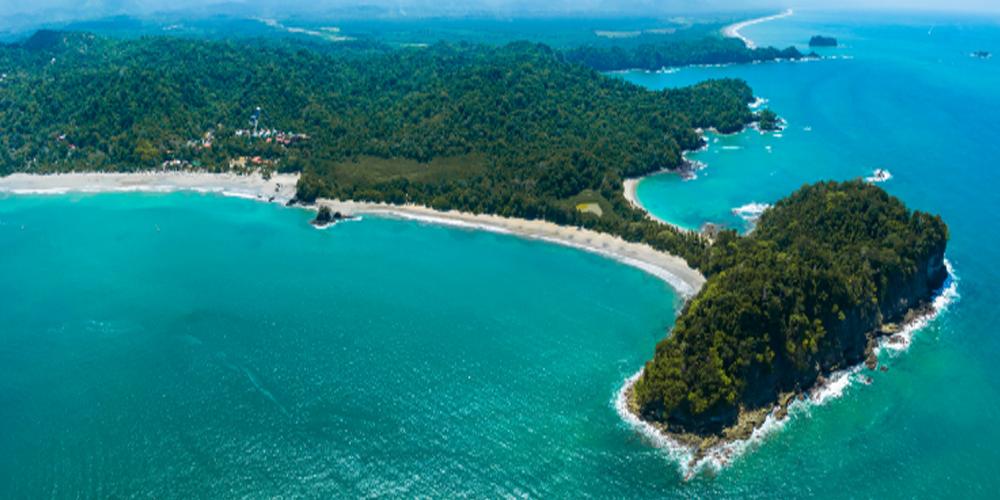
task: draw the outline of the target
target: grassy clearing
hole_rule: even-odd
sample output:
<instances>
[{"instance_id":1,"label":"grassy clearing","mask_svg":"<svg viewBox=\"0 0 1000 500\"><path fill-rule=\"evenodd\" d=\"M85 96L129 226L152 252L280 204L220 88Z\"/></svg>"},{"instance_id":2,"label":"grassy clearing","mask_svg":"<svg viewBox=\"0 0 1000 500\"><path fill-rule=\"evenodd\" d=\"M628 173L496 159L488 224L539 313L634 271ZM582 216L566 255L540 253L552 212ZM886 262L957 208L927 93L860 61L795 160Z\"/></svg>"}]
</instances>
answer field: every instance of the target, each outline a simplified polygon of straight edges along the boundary
<instances>
[{"instance_id":1,"label":"grassy clearing","mask_svg":"<svg viewBox=\"0 0 1000 500\"><path fill-rule=\"evenodd\" d=\"M559 204L565 207L575 209L580 211L594 214L602 218L612 220L617 219L618 215L614 213L613 206L599 192L587 189L565 200L561 200Z\"/></svg>"}]
</instances>

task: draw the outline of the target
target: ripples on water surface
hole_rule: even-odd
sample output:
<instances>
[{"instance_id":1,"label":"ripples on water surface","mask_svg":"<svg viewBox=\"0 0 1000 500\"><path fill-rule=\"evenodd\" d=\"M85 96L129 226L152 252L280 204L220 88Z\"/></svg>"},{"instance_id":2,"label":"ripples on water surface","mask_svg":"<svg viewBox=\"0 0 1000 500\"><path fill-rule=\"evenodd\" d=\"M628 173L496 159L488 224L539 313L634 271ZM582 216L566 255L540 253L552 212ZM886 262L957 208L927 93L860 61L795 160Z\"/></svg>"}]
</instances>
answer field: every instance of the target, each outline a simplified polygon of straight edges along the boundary
<instances>
[{"instance_id":1,"label":"ripples on water surface","mask_svg":"<svg viewBox=\"0 0 1000 500\"><path fill-rule=\"evenodd\" d=\"M789 18L747 27L743 34L763 44L787 45L823 31L847 42L840 59L806 63L684 69L668 74L626 76L653 89L723 76L744 77L790 125L781 137L748 133L722 138L696 157L709 165L690 183L642 183L638 195L662 217L695 227L706 219L742 224L730 209L775 200L807 181L870 175L876 167L893 172L884 187L913 206L941 214L952 227L948 256L961 278L961 301L916 335L908 352L887 357L891 371L873 373L873 385L850 384L841 398L808 408L722 471L708 469L684 483L678 465L617 417L613 399L623 380L637 371L671 323L679 301L669 286L641 271L580 251L501 235L372 218L316 232L304 212L213 195L165 194L6 196L0 205L0 498L528 497L533 498L845 498L845 493L878 498L992 498L999 489L995 465L1000 463L996 323L997 270L998 172L999 59L978 60L959 52L989 49L1000 39L996 22L952 20L934 28L931 39L919 18L894 28L799 13Z\"/></svg>"}]
</instances>

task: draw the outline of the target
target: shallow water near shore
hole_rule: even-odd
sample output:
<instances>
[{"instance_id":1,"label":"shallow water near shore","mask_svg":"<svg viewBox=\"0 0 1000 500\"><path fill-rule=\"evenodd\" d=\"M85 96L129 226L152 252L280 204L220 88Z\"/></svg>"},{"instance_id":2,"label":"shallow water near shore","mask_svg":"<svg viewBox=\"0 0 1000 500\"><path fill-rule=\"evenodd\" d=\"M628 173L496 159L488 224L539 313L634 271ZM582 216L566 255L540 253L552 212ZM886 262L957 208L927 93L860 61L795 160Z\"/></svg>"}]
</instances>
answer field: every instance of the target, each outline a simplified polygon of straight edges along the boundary
<instances>
[{"instance_id":1,"label":"shallow water near shore","mask_svg":"<svg viewBox=\"0 0 1000 500\"><path fill-rule=\"evenodd\" d=\"M993 229L1000 221L1000 197L997 193L1000 127L994 118L1000 113L1000 67L995 60L970 57L977 47L1000 47L1000 19L920 16L871 18L796 11L793 16L744 28L741 33L761 45L803 46L812 34L834 35L843 47L816 50L831 59L821 61L684 69L664 74L626 73L624 79L655 89L692 84L708 78L734 77L746 79L757 95L788 122L784 131L765 135L753 130L727 136L707 133L708 149L687 156L707 165L694 180L684 181L671 174L650 177L637 184L637 199L659 217L692 229L712 221L746 232L751 226L731 209L773 202L807 182L872 176L874 169L888 170L892 178L879 184L915 209L940 214L950 226L949 259L961 281L956 289L961 298L925 327L914 332L912 345L906 350L881 349L890 371L872 373L873 385L854 383L845 388L845 397L826 401L830 405L802 409L779 431L712 481L762 470L811 472L782 491L797 497L837 498L842 491L864 492L864 497L990 498L1000 487L993 471L1000 458L1000 434L988 422L1000 415L1000 377L993 372L1000 346L992 331L1000 316L994 302L1000 277L996 269L1000 236Z\"/></svg>"},{"instance_id":2,"label":"shallow water near shore","mask_svg":"<svg viewBox=\"0 0 1000 500\"><path fill-rule=\"evenodd\" d=\"M309 226L310 212L212 194L174 193L73 194L0 197L0 498L74 497L239 498L273 497L379 498L844 498L992 498L1000 488L995 466L1000 462L1000 379L993 366L1000 355L997 258L1000 199L996 194L1000 101L998 60L947 54L1000 47L1000 28L960 19L933 29L946 39L928 44L922 19L894 28L798 12L791 17L751 26L740 32L761 45L799 43L820 32L839 37L851 59L680 70L664 75L626 75L654 89L724 76L744 77L790 125L780 138L749 132L723 138L692 158L709 164L694 181L671 184L668 176L640 182L639 199L666 220L695 227L706 220L743 224L729 209L755 202L770 203L806 182L864 176L881 167L894 175L883 187L918 209L942 214L952 229L948 257L960 279L960 300L915 335L907 351L883 351L889 371L871 373L872 385L853 383L818 406L806 406L723 469L705 468L685 482L681 464L619 417L614 405L621 383L639 369L672 323L680 298L666 283L638 269L583 251L501 234L368 217L319 231Z\"/></svg>"}]
</instances>

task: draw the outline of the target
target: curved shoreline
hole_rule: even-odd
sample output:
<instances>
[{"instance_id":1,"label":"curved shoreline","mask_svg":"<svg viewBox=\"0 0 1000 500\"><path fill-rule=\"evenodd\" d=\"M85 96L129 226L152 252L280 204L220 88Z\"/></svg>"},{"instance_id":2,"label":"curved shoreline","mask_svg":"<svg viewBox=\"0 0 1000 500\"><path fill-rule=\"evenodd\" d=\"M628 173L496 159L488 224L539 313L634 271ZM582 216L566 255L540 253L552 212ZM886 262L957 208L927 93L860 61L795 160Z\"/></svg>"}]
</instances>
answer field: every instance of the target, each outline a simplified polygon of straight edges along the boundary
<instances>
[{"instance_id":1,"label":"curved shoreline","mask_svg":"<svg viewBox=\"0 0 1000 500\"><path fill-rule=\"evenodd\" d=\"M748 48L752 49L757 46L754 42L738 33L739 30L747 26L789 16L793 14L793 9L789 9L779 14L745 21L729 25L723 28L722 33L725 37L732 38L738 38L744 42Z\"/></svg>"},{"instance_id":2,"label":"curved shoreline","mask_svg":"<svg viewBox=\"0 0 1000 500\"><path fill-rule=\"evenodd\" d=\"M869 385L873 382L869 373L879 373L876 368L866 367L866 361L835 371L818 380L812 387L797 395L787 394L788 399L777 402L773 407L760 409L739 425L753 425L748 437L720 438L706 448L702 448L688 436L675 434L664 429L661 424L644 420L633 406L632 389L644 371L642 367L634 374L626 378L614 395L613 405L621 418L655 445L668 451L671 459L676 462L686 481L690 479L706 466L719 470L756 448L763 439L784 427L795 415L808 414L810 407L824 405L828 400L842 397L846 389L858 383ZM900 324L900 329L896 333L880 335L874 351L884 371L886 358L891 361L910 347L915 333L926 327L948 310L960 297L957 288L959 279L950 261L945 259L944 264L948 271L948 277L941 287L933 292L927 313L918 315L908 322Z\"/></svg>"},{"instance_id":3,"label":"curved shoreline","mask_svg":"<svg viewBox=\"0 0 1000 500\"><path fill-rule=\"evenodd\" d=\"M673 171L667 170L662 170L639 178L626 179L623 181L624 191L624 197L632 206L645 212L647 218L663 224L669 225L683 231L691 231L656 216L640 203L637 197L636 192L637 186L639 182L648 177L664 173L670 173Z\"/></svg>"},{"instance_id":4,"label":"curved shoreline","mask_svg":"<svg viewBox=\"0 0 1000 500\"><path fill-rule=\"evenodd\" d=\"M444 212L417 205L391 205L382 203L320 199L315 203L346 215L367 214L377 216L408 219L435 224L495 232L562 245L597 254L637 268L664 280L684 296L694 296L701 288L706 280L699 272L689 267L682 258L656 250L645 244L628 242L616 236L571 226L562 226L548 221L510 218L495 215L450 211Z\"/></svg>"},{"instance_id":5,"label":"curved shoreline","mask_svg":"<svg viewBox=\"0 0 1000 500\"><path fill-rule=\"evenodd\" d=\"M501 233L563 245L594 253L642 270L665 281L682 295L693 297L701 288L706 279L679 257L656 250L645 244L628 242L616 236L571 226L561 226L550 222L453 211L443 212L420 206L348 201L318 200L318 205L325 205L344 214L367 214L416 220L439 225L455 226ZM294 198L298 174L277 174L265 180L260 174L243 175L196 172L147 172L138 173L71 173L44 175L30 174L15 174L0 178L0 197L5 193L19 195L117 192L168 192L187 191L213 193L265 202L286 203Z\"/></svg>"}]
</instances>

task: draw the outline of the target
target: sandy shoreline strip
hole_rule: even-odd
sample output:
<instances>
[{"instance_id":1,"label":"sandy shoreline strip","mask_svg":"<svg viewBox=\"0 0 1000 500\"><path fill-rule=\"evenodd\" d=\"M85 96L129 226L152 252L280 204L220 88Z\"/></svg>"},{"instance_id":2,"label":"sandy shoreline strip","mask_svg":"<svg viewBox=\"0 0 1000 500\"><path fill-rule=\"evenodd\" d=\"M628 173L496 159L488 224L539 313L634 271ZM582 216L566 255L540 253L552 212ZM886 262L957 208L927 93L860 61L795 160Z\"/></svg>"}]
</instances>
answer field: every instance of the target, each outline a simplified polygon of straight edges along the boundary
<instances>
[{"instance_id":1,"label":"sandy shoreline strip","mask_svg":"<svg viewBox=\"0 0 1000 500\"><path fill-rule=\"evenodd\" d=\"M757 46L752 41L738 33L739 30L747 26L755 24L785 17L792 15L793 11L790 9L779 14L771 16L754 19L737 23L724 27L722 31L724 36L732 38L739 38L745 43L748 48L752 49Z\"/></svg>"},{"instance_id":2,"label":"sandy shoreline strip","mask_svg":"<svg viewBox=\"0 0 1000 500\"><path fill-rule=\"evenodd\" d=\"M333 211L351 215L364 214L417 220L433 224L461 227L498 232L568 246L604 256L643 270L666 281L682 294L690 296L696 294L705 282L705 278L679 257L658 251L645 244L627 242L619 237L580 228L558 225L547 221L506 218L501 216L453 211L443 212L426 207L413 205L390 205L382 203L330 200L321 199L316 204L327 206Z\"/></svg>"},{"instance_id":3,"label":"sandy shoreline strip","mask_svg":"<svg viewBox=\"0 0 1000 500\"><path fill-rule=\"evenodd\" d=\"M663 172L657 172L643 177L631 179L627 179L623 181L624 191L624 196L629 203L634 207L639 209L646 213L646 216L651 219L660 223L671 226L682 231L690 231L690 230L655 216L639 202L636 193L636 189L639 182L647 177L658 174Z\"/></svg>"},{"instance_id":4,"label":"sandy shoreline strip","mask_svg":"<svg viewBox=\"0 0 1000 500\"><path fill-rule=\"evenodd\" d=\"M205 193L213 192L236 197L285 203L294 197L298 174L275 174L266 180L259 174L244 175L197 172L150 172L135 173L69 173L42 175L17 173L6 177L0 177L0 193L25 194L61 194L73 192L84 193L115 192L162 192L191 191Z\"/></svg>"},{"instance_id":5,"label":"sandy shoreline strip","mask_svg":"<svg viewBox=\"0 0 1000 500\"><path fill-rule=\"evenodd\" d=\"M616 236L545 222L452 211L441 212L425 207L411 205L401 206L364 202L320 200L320 203L344 214L367 214L417 220L433 224L463 227L509 234L572 247L604 256L643 270L667 282L682 294L690 296L698 292L705 280L701 274L689 267L683 259L654 249L648 245L627 242ZM46 175L18 174L0 178L0 194L48 194L118 192L165 192L188 191L220 194L267 202L285 203L294 197L298 174L278 174L265 181L259 174L244 175L195 172L145 172L141 173L75 173Z\"/></svg>"}]
</instances>

